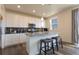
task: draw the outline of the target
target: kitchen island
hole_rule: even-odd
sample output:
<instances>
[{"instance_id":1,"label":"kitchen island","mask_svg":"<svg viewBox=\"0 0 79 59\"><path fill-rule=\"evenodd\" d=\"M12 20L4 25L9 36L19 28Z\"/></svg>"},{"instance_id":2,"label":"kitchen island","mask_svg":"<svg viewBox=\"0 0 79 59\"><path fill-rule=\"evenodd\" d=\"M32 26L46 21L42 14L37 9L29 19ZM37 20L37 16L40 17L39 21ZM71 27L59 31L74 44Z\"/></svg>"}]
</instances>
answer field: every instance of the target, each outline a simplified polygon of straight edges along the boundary
<instances>
[{"instance_id":1,"label":"kitchen island","mask_svg":"<svg viewBox=\"0 0 79 59\"><path fill-rule=\"evenodd\" d=\"M26 37L26 49L28 54L30 55L34 55L39 54L39 53L40 49L39 51L40 47L40 40L42 39L54 37L60 36L56 33L50 32L41 33L43 32L39 33L26 34L27 39Z\"/></svg>"}]
</instances>

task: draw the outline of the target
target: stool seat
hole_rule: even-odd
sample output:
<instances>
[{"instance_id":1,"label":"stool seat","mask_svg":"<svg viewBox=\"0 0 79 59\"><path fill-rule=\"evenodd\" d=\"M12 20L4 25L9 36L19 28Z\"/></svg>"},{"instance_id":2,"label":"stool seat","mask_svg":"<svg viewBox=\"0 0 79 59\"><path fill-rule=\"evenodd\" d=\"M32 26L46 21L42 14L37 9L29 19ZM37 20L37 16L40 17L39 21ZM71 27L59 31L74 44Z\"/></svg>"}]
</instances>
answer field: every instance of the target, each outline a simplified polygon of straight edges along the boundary
<instances>
[{"instance_id":1,"label":"stool seat","mask_svg":"<svg viewBox=\"0 0 79 59\"><path fill-rule=\"evenodd\" d=\"M46 42L51 42L53 40L49 39L44 39L39 41Z\"/></svg>"},{"instance_id":2,"label":"stool seat","mask_svg":"<svg viewBox=\"0 0 79 59\"><path fill-rule=\"evenodd\" d=\"M63 47L62 38L59 37L61 36L56 36L58 37L54 37L50 38L54 41L55 39L55 41L57 52L59 49L59 44L60 42L62 49Z\"/></svg>"}]
</instances>

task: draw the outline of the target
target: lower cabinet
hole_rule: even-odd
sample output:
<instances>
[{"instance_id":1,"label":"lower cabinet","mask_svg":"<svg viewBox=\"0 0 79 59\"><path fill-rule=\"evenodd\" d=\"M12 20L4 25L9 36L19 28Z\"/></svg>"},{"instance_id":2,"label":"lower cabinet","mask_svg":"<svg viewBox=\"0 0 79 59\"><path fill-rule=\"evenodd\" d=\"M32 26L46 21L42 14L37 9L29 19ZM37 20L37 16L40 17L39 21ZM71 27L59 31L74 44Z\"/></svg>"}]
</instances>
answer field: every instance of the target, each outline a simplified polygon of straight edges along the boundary
<instances>
[{"instance_id":1,"label":"lower cabinet","mask_svg":"<svg viewBox=\"0 0 79 59\"><path fill-rule=\"evenodd\" d=\"M4 43L4 47L5 47L18 44L23 43L27 42L26 41L26 37L25 34L6 34L5 37Z\"/></svg>"},{"instance_id":2,"label":"lower cabinet","mask_svg":"<svg viewBox=\"0 0 79 59\"><path fill-rule=\"evenodd\" d=\"M26 43L26 34L22 33L24 34L21 33L20 35L19 33L20 41L18 42L22 43Z\"/></svg>"}]
</instances>

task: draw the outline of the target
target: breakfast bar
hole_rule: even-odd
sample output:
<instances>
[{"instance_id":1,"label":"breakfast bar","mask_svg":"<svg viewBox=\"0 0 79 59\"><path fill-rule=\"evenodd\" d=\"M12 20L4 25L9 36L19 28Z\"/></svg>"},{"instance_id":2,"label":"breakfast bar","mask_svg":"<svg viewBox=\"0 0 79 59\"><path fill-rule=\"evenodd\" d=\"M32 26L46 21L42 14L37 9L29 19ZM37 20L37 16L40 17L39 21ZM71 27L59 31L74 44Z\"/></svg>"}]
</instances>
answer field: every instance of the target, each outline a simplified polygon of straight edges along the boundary
<instances>
[{"instance_id":1,"label":"breakfast bar","mask_svg":"<svg viewBox=\"0 0 79 59\"><path fill-rule=\"evenodd\" d=\"M27 37L26 40L27 45L26 43L26 49L29 55L34 55L39 54L40 48L40 40L42 39L55 37L59 36L58 33L48 32L44 33L40 32L42 33L35 33L29 34L31 33L26 34Z\"/></svg>"}]
</instances>

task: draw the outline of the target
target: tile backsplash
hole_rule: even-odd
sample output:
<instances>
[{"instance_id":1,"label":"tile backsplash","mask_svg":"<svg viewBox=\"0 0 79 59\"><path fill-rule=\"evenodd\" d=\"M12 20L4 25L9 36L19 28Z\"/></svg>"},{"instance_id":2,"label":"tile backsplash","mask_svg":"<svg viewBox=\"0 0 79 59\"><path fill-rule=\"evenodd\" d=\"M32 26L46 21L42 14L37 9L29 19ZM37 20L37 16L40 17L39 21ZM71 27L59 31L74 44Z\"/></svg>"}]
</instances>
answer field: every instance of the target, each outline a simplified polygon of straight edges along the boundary
<instances>
[{"instance_id":1,"label":"tile backsplash","mask_svg":"<svg viewBox=\"0 0 79 59\"><path fill-rule=\"evenodd\" d=\"M6 27L5 30L5 34L12 34L19 33L23 33L27 32L27 28L23 28L17 27Z\"/></svg>"},{"instance_id":2,"label":"tile backsplash","mask_svg":"<svg viewBox=\"0 0 79 59\"><path fill-rule=\"evenodd\" d=\"M24 33L29 32L29 33L33 32L31 33L35 32L39 32L42 31L40 32L47 31L49 30L46 28L33 28L21 27L6 27L5 30L5 34L13 34L20 33ZM31 31L29 31L30 28Z\"/></svg>"}]
</instances>

